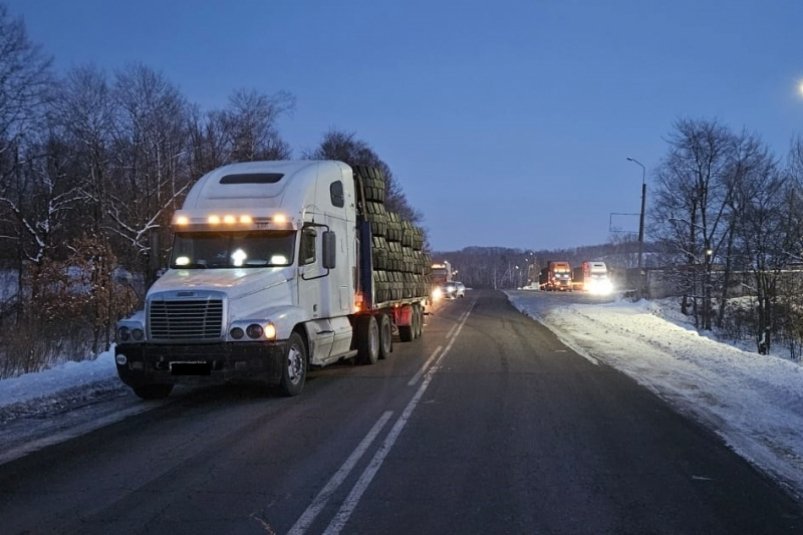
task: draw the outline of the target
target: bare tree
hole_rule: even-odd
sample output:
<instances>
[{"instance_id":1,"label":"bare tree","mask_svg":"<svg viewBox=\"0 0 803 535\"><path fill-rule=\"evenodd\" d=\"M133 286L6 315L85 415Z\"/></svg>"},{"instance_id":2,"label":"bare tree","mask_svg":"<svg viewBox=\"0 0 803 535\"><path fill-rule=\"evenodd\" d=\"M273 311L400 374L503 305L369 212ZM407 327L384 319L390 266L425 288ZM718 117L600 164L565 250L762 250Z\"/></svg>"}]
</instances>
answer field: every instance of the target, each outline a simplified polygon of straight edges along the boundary
<instances>
[{"instance_id":1,"label":"bare tree","mask_svg":"<svg viewBox=\"0 0 803 535\"><path fill-rule=\"evenodd\" d=\"M744 244L740 241L737 231L738 227L743 224L744 216L742 209L753 199L750 192L761 188L760 184L766 184L770 176L776 174L777 163L766 146L754 135L743 132L740 136L734 137L729 169L724 178L727 182L727 188L731 193L726 199L725 220L722 251L720 257L724 265L718 314L715 323L720 329L723 325L728 295L734 269L745 270L749 269L753 260L744 249Z\"/></svg>"},{"instance_id":2,"label":"bare tree","mask_svg":"<svg viewBox=\"0 0 803 535\"><path fill-rule=\"evenodd\" d=\"M207 114L202 113L197 104L189 107L188 125L189 133L189 142L191 149L191 174L196 178L211 170L221 166L227 162L228 154L226 147L226 141L220 120L215 120L215 113Z\"/></svg>"},{"instance_id":3,"label":"bare tree","mask_svg":"<svg viewBox=\"0 0 803 535\"><path fill-rule=\"evenodd\" d=\"M88 197L83 215L72 222L77 226L87 226L98 232L104 224L105 208L109 203L110 187L109 183L113 161L114 108L106 75L103 71L91 66L85 66L72 69L59 84L49 113L55 134L69 150L65 172L80 179L80 186Z\"/></svg>"},{"instance_id":4,"label":"bare tree","mask_svg":"<svg viewBox=\"0 0 803 535\"><path fill-rule=\"evenodd\" d=\"M779 317L771 318L779 324L783 336L788 344L791 358L799 361L803 352L803 283L799 269L803 259L803 197L803 138L797 137L791 144L785 171L788 180L785 195L785 205L782 212L786 219L783 229L786 239L783 245L783 258L789 262L789 271L787 276L780 276L777 297L779 304Z\"/></svg>"},{"instance_id":5,"label":"bare tree","mask_svg":"<svg viewBox=\"0 0 803 535\"><path fill-rule=\"evenodd\" d=\"M756 295L756 342L759 353L765 354L769 352L773 327L773 314L776 307L781 270L789 263L788 244L790 230L788 204L791 192L788 186L788 175L779 172L774 161L766 157L762 165L753 167L738 183L733 202L739 213L735 226L735 234L740 248L744 253L753 276Z\"/></svg>"},{"instance_id":6,"label":"bare tree","mask_svg":"<svg viewBox=\"0 0 803 535\"><path fill-rule=\"evenodd\" d=\"M26 223L36 225L26 213L24 194L27 180L21 168L38 152L28 147L37 142L31 134L39 131L52 82L50 69L51 59L42 53L39 46L32 43L28 38L25 26L21 19L11 19L5 6L0 4L0 194L4 199L0 208L0 217L3 251L6 257L15 255L21 282L24 259L31 253L25 238L37 233L35 228L26 228Z\"/></svg>"},{"instance_id":7,"label":"bare tree","mask_svg":"<svg viewBox=\"0 0 803 535\"><path fill-rule=\"evenodd\" d=\"M119 237L136 256L128 261L141 260L143 270L149 273L148 279L152 280L159 265L162 254L160 244L166 243L169 218L192 181L190 160L192 155L188 137L189 108L177 89L160 74L140 64L135 64L116 73L113 94L115 109L115 163L110 183L112 187L105 208L105 214L109 219L106 229Z\"/></svg>"},{"instance_id":8,"label":"bare tree","mask_svg":"<svg viewBox=\"0 0 803 535\"><path fill-rule=\"evenodd\" d=\"M697 326L707 330L712 328L714 283L712 273L715 259L720 255L727 236L727 227L730 221L727 216L734 184L729 178L733 169L734 135L724 127L713 121L679 120L669 140L670 150L658 170L658 186L654 203L653 218L658 224L660 238L675 244L679 253L685 257L685 289L682 306L684 313L688 313L690 299Z\"/></svg>"},{"instance_id":9,"label":"bare tree","mask_svg":"<svg viewBox=\"0 0 803 535\"><path fill-rule=\"evenodd\" d=\"M12 217L16 224L17 230L14 235L1 237L18 240L20 250L25 260L35 265L40 265L55 247L67 234L57 234L71 224L70 216L79 202L87 200L81 186L65 174L65 148L55 139L51 139L41 146L31 144L30 149L46 156L27 159L24 165L17 166L14 179L5 181L0 188L0 203Z\"/></svg>"},{"instance_id":10,"label":"bare tree","mask_svg":"<svg viewBox=\"0 0 803 535\"><path fill-rule=\"evenodd\" d=\"M40 48L29 41L24 24L21 19L17 20L10 19L7 9L4 5L0 5L0 156L5 155L7 151L20 145L20 139L28 129L37 123L42 110L42 104L46 101L51 84L50 65L52 60L41 53ZM14 161L12 157L4 161Z\"/></svg>"},{"instance_id":11,"label":"bare tree","mask_svg":"<svg viewBox=\"0 0 803 535\"><path fill-rule=\"evenodd\" d=\"M295 98L287 92L279 92L271 96L252 91L238 90L230 97L228 108L204 113L196 106L188 106L187 118L190 156L190 169L192 177L199 177L210 170L232 162L246 161L288 159L292 156L289 146L281 137L276 126L279 117L283 114L291 112L295 104Z\"/></svg>"},{"instance_id":12,"label":"bare tree","mask_svg":"<svg viewBox=\"0 0 803 535\"><path fill-rule=\"evenodd\" d=\"M281 115L293 109L296 100L287 92L280 92L272 96L265 95L253 90L239 89L230 98L228 109L213 114L213 120L220 124L220 130L224 133L229 152L227 162L289 159L291 152L289 146L280 136L276 124L277 120Z\"/></svg>"}]
</instances>

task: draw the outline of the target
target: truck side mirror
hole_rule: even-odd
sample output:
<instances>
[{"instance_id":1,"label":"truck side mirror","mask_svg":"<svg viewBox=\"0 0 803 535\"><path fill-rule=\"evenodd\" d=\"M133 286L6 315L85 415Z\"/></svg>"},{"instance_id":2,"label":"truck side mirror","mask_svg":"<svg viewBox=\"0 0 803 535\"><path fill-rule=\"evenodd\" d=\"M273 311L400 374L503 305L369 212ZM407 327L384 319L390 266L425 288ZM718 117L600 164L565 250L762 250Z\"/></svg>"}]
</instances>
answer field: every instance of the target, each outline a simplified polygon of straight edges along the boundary
<instances>
[{"instance_id":1,"label":"truck side mirror","mask_svg":"<svg viewBox=\"0 0 803 535\"><path fill-rule=\"evenodd\" d=\"M322 242L323 252L323 268L332 269L336 267L336 236L334 231L325 231L322 236L323 244Z\"/></svg>"}]
</instances>

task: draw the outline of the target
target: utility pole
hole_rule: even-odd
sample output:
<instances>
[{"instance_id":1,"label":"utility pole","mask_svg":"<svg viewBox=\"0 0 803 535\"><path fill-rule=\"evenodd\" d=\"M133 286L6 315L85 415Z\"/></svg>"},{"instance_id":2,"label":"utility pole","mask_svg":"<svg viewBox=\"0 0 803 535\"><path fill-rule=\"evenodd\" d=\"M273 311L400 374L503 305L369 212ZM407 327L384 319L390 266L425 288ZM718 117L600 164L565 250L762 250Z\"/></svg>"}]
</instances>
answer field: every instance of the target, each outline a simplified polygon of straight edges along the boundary
<instances>
[{"instance_id":1,"label":"utility pole","mask_svg":"<svg viewBox=\"0 0 803 535\"><path fill-rule=\"evenodd\" d=\"M639 232L638 241L639 245L638 258L638 265L639 269L643 268L644 229L645 208L646 196L646 183L645 179L646 173L646 169L644 165L636 159L627 156L627 160L637 164L642 168L641 208L640 213Z\"/></svg>"},{"instance_id":2,"label":"utility pole","mask_svg":"<svg viewBox=\"0 0 803 535\"><path fill-rule=\"evenodd\" d=\"M636 164L642 168L641 206L640 215L638 243L638 283L637 298L642 298L647 292L647 281L646 272L644 269L643 255L644 245L644 223L645 213L646 191L646 168L640 161L627 156L627 160Z\"/></svg>"}]
</instances>

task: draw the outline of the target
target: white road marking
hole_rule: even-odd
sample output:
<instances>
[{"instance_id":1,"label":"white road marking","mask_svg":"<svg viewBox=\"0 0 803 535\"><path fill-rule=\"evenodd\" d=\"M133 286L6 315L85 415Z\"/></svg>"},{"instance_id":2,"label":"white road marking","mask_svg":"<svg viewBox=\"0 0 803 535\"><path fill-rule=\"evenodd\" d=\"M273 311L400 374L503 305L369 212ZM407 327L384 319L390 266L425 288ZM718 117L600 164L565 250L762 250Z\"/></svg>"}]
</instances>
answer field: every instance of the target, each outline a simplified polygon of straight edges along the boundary
<instances>
[{"instance_id":1,"label":"white road marking","mask_svg":"<svg viewBox=\"0 0 803 535\"><path fill-rule=\"evenodd\" d=\"M420 379L426 371L430 364L436 357L443 347L439 345L428 359L422 366L421 368L412 379L408 382L408 386L414 386Z\"/></svg>"},{"instance_id":2,"label":"white road marking","mask_svg":"<svg viewBox=\"0 0 803 535\"><path fill-rule=\"evenodd\" d=\"M446 336L447 340L448 339L450 338L457 327L457 324L454 324L447 333Z\"/></svg>"},{"instance_id":3,"label":"white road marking","mask_svg":"<svg viewBox=\"0 0 803 535\"><path fill-rule=\"evenodd\" d=\"M383 414L340 468L332 477L323 489L318 494L313 501L299 518L287 534L298 535L305 533L320 512L326 505L331 496L348 476L358 462L379 434L392 415L392 411L387 411Z\"/></svg>"},{"instance_id":4,"label":"white road marking","mask_svg":"<svg viewBox=\"0 0 803 535\"><path fill-rule=\"evenodd\" d=\"M435 362L427 371L423 382L398 419L389 433L380 449L376 453L368 466L364 471L325 531L325 535L335 535L339 534L349 519L364 493L383 463L430 383L439 367L440 363L449 351L466 321L474 305L473 302L471 307L458 326L454 336Z\"/></svg>"}]
</instances>

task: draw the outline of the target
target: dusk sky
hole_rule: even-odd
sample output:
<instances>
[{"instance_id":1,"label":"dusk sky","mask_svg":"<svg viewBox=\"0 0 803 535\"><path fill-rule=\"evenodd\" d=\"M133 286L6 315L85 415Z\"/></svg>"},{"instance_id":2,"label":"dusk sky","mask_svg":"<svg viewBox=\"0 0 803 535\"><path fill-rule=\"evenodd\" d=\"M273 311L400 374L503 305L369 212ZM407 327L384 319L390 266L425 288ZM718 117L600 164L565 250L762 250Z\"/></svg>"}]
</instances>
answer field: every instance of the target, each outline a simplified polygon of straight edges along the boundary
<instances>
[{"instance_id":1,"label":"dusk sky","mask_svg":"<svg viewBox=\"0 0 803 535\"><path fill-rule=\"evenodd\" d=\"M803 77L803 1L720 0L624 1L520 0L471 1L137 0L2 0L14 18L23 17L31 40L52 56L59 71L92 63L111 72L137 61L162 73L191 101L206 109L223 108L235 88L255 89L268 95L284 90L297 97L294 113L281 117L279 131L299 158L303 150L314 148L329 128L351 132L368 143L391 168L412 205L421 211L434 250L449 251L472 245L548 249L607 243L610 214L639 212L642 169L625 158L633 157L646 165L649 202L652 172L667 152L666 140L677 118L714 119L738 132L744 129L759 135L780 158L785 158L790 142L803 128L803 101L797 88ZM638 216L616 218L618 226L637 231Z\"/></svg>"}]
</instances>

